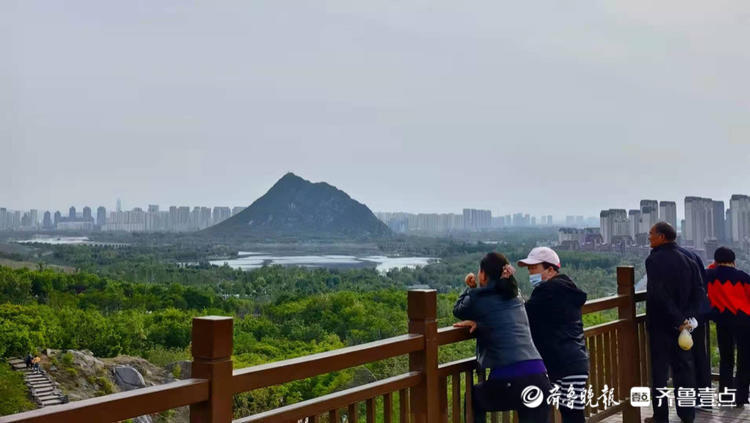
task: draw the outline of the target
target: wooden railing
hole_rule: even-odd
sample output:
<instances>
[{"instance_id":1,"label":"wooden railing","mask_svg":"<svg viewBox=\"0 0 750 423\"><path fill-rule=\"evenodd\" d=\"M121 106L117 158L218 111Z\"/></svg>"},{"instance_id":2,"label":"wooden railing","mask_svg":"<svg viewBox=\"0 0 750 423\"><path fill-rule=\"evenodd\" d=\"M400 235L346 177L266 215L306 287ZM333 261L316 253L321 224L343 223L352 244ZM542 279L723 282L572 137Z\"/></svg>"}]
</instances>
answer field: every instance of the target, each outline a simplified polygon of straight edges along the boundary
<instances>
[{"instance_id":1,"label":"wooden railing","mask_svg":"<svg viewBox=\"0 0 750 423\"><path fill-rule=\"evenodd\" d=\"M419 423L472 421L471 386L486 379L486 372L478 371L473 357L438 365L438 349L443 345L470 340L471 336L465 328L437 328L436 290L408 291L408 334L342 349L236 370L231 369L233 321L230 317L207 316L194 319L192 331L192 379L53 406L0 418L0 422L111 422L189 405L191 422L226 423L232 421L232 395L353 367L367 363L408 354L409 371L404 374L238 419L235 423L341 422L344 417L347 423L360 421L360 409L364 410L364 421L409 422ZM646 335L643 315L636 316L636 302L645 300L644 293L635 294L633 267L618 267L617 272L618 295L587 302L582 309L585 314L616 310L615 320L584 329L590 356L590 383L597 394L606 386L614 389L614 397L619 404L605 408L603 404L587 408L588 421L594 422L620 412L625 423L640 422L640 409L629 406L628 398L631 386L647 386L648 376ZM510 422L518 419L512 412L490 413L490 422Z\"/></svg>"}]
</instances>

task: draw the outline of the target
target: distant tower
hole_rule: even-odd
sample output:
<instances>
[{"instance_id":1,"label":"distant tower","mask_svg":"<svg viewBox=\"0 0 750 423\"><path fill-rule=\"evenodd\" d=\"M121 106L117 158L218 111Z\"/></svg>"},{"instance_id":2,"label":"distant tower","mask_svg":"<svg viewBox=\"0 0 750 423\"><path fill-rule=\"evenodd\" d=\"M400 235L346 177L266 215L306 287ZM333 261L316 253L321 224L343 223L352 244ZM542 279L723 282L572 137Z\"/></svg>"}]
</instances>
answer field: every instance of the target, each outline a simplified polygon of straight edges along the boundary
<instances>
[{"instance_id":1,"label":"distant tower","mask_svg":"<svg viewBox=\"0 0 750 423\"><path fill-rule=\"evenodd\" d=\"M116 210L117 212L121 212L122 210L122 206L120 198L118 198L116 202Z\"/></svg>"},{"instance_id":2,"label":"distant tower","mask_svg":"<svg viewBox=\"0 0 750 423\"><path fill-rule=\"evenodd\" d=\"M47 229L48 228L52 227L53 224L52 223L51 215L49 211L47 211L44 213L43 222L43 228Z\"/></svg>"},{"instance_id":3,"label":"distant tower","mask_svg":"<svg viewBox=\"0 0 750 423\"><path fill-rule=\"evenodd\" d=\"M100 205L97 209L97 218L96 222L99 227L103 226L106 222L106 211L105 207L101 206Z\"/></svg>"},{"instance_id":4,"label":"distant tower","mask_svg":"<svg viewBox=\"0 0 750 423\"><path fill-rule=\"evenodd\" d=\"M61 221L62 217L60 211L56 211L54 215L54 224L56 225Z\"/></svg>"},{"instance_id":5,"label":"distant tower","mask_svg":"<svg viewBox=\"0 0 750 423\"><path fill-rule=\"evenodd\" d=\"M83 218L87 220L93 220L92 217L92 212L90 207L86 206L83 209Z\"/></svg>"},{"instance_id":6,"label":"distant tower","mask_svg":"<svg viewBox=\"0 0 750 423\"><path fill-rule=\"evenodd\" d=\"M76 208L73 206L71 206L69 210L69 218L71 219L75 219L76 217Z\"/></svg>"}]
</instances>

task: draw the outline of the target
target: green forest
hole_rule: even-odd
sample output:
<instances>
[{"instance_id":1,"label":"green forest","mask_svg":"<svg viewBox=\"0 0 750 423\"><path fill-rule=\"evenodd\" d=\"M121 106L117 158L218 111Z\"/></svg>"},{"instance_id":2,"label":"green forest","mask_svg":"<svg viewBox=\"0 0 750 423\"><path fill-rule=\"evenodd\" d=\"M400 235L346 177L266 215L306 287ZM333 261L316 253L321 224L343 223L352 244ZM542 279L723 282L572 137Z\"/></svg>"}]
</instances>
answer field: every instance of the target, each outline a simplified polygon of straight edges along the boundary
<instances>
[{"instance_id":1,"label":"green forest","mask_svg":"<svg viewBox=\"0 0 750 423\"><path fill-rule=\"evenodd\" d=\"M367 342L407 333L406 290L411 285L427 285L437 289L439 326L448 326L455 320L450 312L467 272L475 271L484 252L492 250L504 251L513 260L528 252L529 245L515 247L479 244L457 244L444 250L439 262L421 268L396 270L381 274L372 269L339 270L270 266L251 271L234 270L226 266L210 266L206 263L185 266L156 254L140 252L134 248L76 247L54 247L51 257L59 263L73 264L78 270L70 274L48 269L42 262L36 270L0 267L0 357L18 356L48 348L61 349L89 349L98 357L111 357L121 354L143 357L158 365L190 358L191 317L205 315L228 315L234 317L234 367L239 368ZM235 414L241 416L291 403L404 372L408 364L404 356L355 368L235 396ZM615 266L628 261L611 255L576 252L560 252L564 269L593 298L612 294L615 290ZM473 341L441 347L441 362L473 356ZM0 387L9 396L22 397L23 383L9 378ZM16 413L29 405L19 401L0 402L0 414ZM530 288L524 271L518 271L523 294L528 295ZM588 325L598 323L608 316L586 316Z\"/></svg>"}]
</instances>

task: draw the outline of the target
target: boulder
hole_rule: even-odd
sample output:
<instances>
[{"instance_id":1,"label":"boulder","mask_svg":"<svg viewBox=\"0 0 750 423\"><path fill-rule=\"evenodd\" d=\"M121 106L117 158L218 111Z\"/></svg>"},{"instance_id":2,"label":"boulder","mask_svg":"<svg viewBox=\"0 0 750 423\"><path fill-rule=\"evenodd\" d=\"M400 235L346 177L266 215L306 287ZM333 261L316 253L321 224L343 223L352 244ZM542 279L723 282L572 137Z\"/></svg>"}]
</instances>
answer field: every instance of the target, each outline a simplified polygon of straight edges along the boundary
<instances>
[{"instance_id":1,"label":"boulder","mask_svg":"<svg viewBox=\"0 0 750 423\"><path fill-rule=\"evenodd\" d=\"M146 386L143 376L134 367L122 365L120 366L115 366L112 370L114 379L117 385L122 391L126 391L134 389L142 388Z\"/></svg>"}]
</instances>

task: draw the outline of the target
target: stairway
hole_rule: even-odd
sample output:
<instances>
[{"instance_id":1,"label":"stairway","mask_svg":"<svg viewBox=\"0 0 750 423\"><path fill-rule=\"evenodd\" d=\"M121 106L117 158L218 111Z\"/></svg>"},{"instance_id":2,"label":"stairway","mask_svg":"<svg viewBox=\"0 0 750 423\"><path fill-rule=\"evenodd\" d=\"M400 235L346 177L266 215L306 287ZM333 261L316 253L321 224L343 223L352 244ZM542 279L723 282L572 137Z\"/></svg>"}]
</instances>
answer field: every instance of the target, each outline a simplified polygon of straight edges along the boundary
<instances>
[{"instance_id":1,"label":"stairway","mask_svg":"<svg viewBox=\"0 0 750 423\"><path fill-rule=\"evenodd\" d=\"M14 370L24 373L25 384L29 387L32 398L40 407L62 404L68 402L66 397L58 388L58 384L52 380L44 370L40 368L39 373L34 373L33 369L29 368L27 369L23 358L10 358L8 362Z\"/></svg>"}]
</instances>

